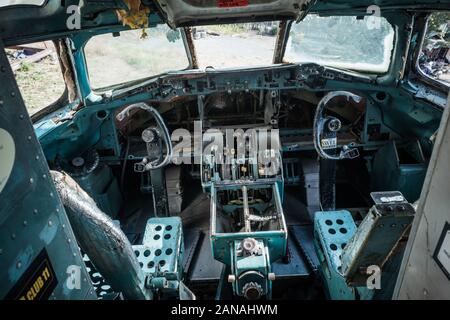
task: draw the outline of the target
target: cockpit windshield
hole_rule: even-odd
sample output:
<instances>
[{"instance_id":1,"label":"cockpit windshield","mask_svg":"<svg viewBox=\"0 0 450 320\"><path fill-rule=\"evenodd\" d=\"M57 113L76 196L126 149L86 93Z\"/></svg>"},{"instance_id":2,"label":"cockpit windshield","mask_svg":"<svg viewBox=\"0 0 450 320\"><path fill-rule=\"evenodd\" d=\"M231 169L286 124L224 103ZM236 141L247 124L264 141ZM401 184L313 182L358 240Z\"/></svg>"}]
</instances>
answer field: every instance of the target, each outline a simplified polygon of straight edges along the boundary
<instances>
[{"instance_id":1,"label":"cockpit windshield","mask_svg":"<svg viewBox=\"0 0 450 320\"><path fill-rule=\"evenodd\" d=\"M324 65L347 69L367 72L382 73L387 72L390 64L394 40L394 29L384 17L370 16L362 18L351 16L342 16L320 17L316 15L308 15L304 20L297 24L292 24L285 55L285 61L299 63L312 62Z\"/></svg>"},{"instance_id":2,"label":"cockpit windshield","mask_svg":"<svg viewBox=\"0 0 450 320\"><path fill-rule=\"evenodd\" d=\"M261 23L250 23L219 25L204 26L193 28L193 34L199 66L202 69L210 66L216 68L230 68L260 66L272 64L277 33L278 31L278 22L265 22Z\"/></svg>"},{"instance_id":3,"label":"cockpit windshield","mask_svg":"<svg viewBox=\"0 0 450 320\"><path fill-rule=\"evenodd\" d=\"M36 6L43 6L45 2L45 0L3 0L1 1L0 2L0 7L17 6L23 5Z\"/></svg>"},{"instance_id":4,"label":"cockpit windshield","mask_svg":"<svg viewBox=\"0 0 450 320\"><path fill-rule=\"evenodd\" d=\"M157 75L165 72L181 70L189 67L189 63L181 31L179 29L171 30L167 25L160 25L156 27L148 28L144 31L139 29L120 32L120 34L105 34L92 37L86 44L84 49L91 87L96 89Z\"/></svg>"}]
</instances>

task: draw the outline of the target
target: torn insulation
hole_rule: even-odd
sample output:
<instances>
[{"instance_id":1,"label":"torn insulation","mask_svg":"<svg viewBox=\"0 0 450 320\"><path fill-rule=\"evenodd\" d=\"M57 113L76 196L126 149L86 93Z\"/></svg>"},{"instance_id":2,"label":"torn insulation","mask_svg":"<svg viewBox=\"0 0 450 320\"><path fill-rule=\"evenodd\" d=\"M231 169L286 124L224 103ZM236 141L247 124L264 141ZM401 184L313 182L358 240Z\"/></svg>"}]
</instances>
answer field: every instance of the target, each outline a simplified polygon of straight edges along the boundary
<instances>
[{"instance_id":1,"label":"torn insulation","mask_svg":"<svg viewBox=\"0 0 450 320\"><path fill-rule=\"evenodd\" d=\"M116 10L118 17L119 21L124 25L128 26L133 29L143 28L142 35L141 33L141 38L145 38L148 36L146 32L145 28L147 28L149 24L149 19L150 9L142 4L141 0L124 0L125 3L129 10Z\"/></svg>"}]
</instances>

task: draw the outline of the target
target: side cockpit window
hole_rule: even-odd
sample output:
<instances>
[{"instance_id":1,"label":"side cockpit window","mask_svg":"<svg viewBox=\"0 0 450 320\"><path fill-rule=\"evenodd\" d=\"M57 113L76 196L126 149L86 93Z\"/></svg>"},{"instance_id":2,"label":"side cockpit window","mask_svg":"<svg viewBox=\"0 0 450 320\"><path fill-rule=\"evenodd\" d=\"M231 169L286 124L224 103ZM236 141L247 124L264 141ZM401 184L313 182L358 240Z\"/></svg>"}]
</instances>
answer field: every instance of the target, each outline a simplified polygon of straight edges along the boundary
<instances>
[{"instance_id":1,"label":"side cockpit window","mask_svg":"<svg viewBox=\"0 0 450 320\"><path fill-rule=\"evenodd\" d=\"M438 12L430 15L428 19L427 28L424 38L421 51L419 56L418 67L422 74L430 79L438 81L450 87L450 12Z\"/></svg>"},{"instance_id":2,"label":"side cockpit window","mask_svg":"<svg viewBox=\"0 0 450 320\"><path fill-rule=\"evenodd\" d=\"M31 116L56 102L63 94L66 87L55 47L52 41L40 42L6 48L6 53L29 114Z\"/></svg>"}]
</instances>

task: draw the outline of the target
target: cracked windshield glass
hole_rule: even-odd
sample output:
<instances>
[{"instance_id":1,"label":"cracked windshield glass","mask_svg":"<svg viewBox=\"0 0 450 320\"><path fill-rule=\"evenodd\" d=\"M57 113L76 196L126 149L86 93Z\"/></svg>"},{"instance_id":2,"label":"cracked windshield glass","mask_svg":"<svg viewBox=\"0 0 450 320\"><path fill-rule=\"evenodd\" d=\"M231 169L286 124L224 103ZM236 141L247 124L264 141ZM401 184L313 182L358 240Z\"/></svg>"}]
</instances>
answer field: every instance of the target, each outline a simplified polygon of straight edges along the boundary
<instances>
[{"instance_id":1,"label":"cracked windshield glass","mask_svg":"<svg viewBox=\"0 0 450 320\"><path fill-rule=\"evenodd\" d=\"M365 17L361 19L353 16L321 17L314 15L308 15L303 21L292 25L284 59L287 62L298 62L305 63L309 62L346 69L369 72L382 73L387 72L390 64L394 39L394 30L385 18L375 16Z\"/></svg>"},{"instance_id":2,"label":"cracked windshield glass","mask_svg":"<svg viewBox=\"0 0 450 320\"><path fill-rule=\"evenodd\" d=\"M85 47L85 53L90 81L91 87L96 89L140 79L156 75L170 71L182 70L188 67L189 63L180 30L171 30L167 25L161 25L156 27L148 28L145 31L141 30L133 30L120 32L120 35L116 34L107 34L95 36L89 40Z\"/></svg>"},{"instance_id":3,"label":"cracked windshield glass","mask_svg":"<svg viewBox=\"0 0 450 320\"><path fill-rule=\"evenodd\" d=\"M224 68L261 66L272 64L276 38L279 22L264 22L262 23L244 23L238 24L216 25L197 27L192 29L199 66L202 70L207 67L213 67L217 69Z\"/></svg>"}]
</instances>

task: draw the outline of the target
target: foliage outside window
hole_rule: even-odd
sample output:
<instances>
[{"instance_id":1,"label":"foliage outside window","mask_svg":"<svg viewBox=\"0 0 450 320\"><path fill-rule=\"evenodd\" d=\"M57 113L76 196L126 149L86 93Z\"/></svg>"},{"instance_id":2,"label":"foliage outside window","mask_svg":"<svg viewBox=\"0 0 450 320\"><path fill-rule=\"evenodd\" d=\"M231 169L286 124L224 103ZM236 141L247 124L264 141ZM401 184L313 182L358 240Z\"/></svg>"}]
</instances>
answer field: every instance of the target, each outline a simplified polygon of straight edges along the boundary
<instances>
[{"instance_id":1,"label":"foliage outside window","mask_svg":"<svg viewBox=\"0 0 450 320\"><path fill-rule=\"evenodd\" d=\"M88 41L84 49L88 70L91 87L97 89L145 78L167 72L184 69L189 66L189 62L184 45L180 30L171 30L167 25L163 25L156 27L147 29L147 38L141 38L142 30L132 30L120 32L119 37L112 34L107 34L95 36Z\"/></svg>"},{"instance_id":2,"label":"foliage outside window","mask_svg":"<svg viewBox=\"0 0 450 320\"><path fill-rule=\"evenodd\" d=\"M303 21L292 25L285 55L285 62L316 63L346 69L375 73L384 73L388 71L391 59L394 42L394 30L384 17L369 16L362 19L352 16L342 16L320 17L316 15L308 15Z\"/></svg>"},{"instance_id":3,"label":"foliage outside window","mask_svg":"<svg viewBox=\"0 0 450 320\"><path fill-rule=\"evenodd\" d=\"M418 63L419 68L424 74L430 78L441 82L447 85L450 85L450 12L432 13L428 20L428 25Z\"/></svg>"}]
</instances>

